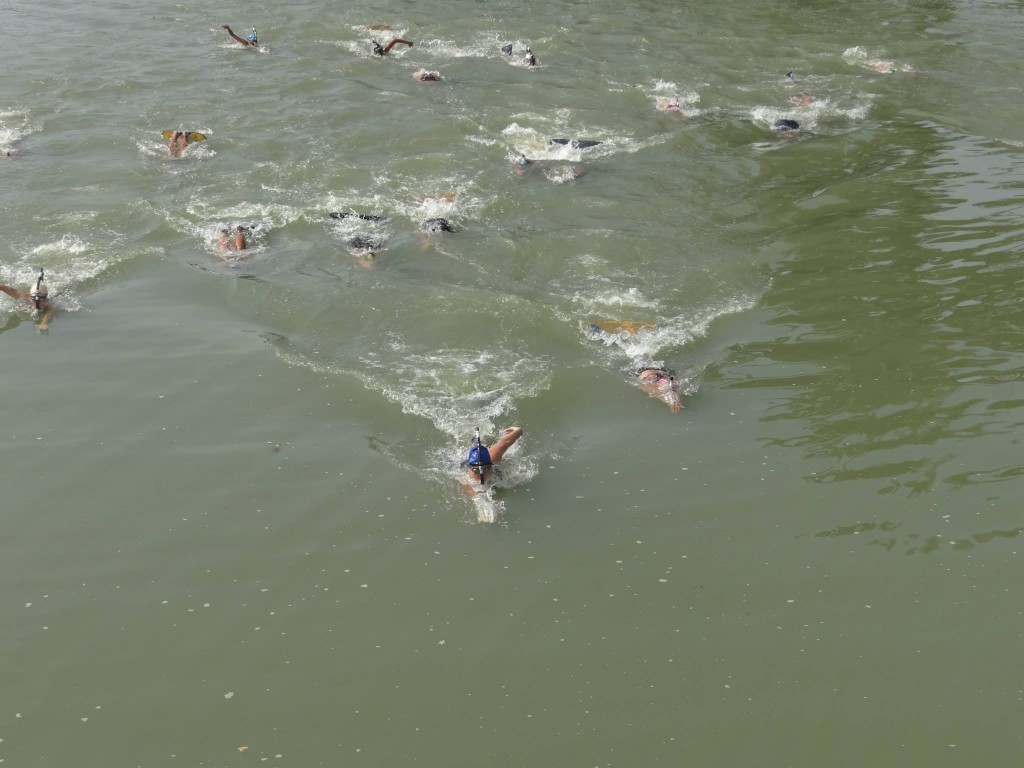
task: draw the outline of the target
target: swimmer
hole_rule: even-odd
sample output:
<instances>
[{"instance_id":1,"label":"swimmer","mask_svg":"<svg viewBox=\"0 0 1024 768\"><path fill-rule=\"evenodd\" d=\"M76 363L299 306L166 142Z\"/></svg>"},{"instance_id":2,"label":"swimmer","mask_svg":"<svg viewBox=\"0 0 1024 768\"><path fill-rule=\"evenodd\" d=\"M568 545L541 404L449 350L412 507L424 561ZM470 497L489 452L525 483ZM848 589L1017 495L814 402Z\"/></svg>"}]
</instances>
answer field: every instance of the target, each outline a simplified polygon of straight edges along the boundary
<instances>
[{"instance_id":1,"label":"swimmer","mask_svg":"<svg viewBox=\"0 0 1024 768\"><path fill-rule=\"evenodd\" d=\"M48 288L44 281L44 270L40 269L38 277L30 285L28 291L24 291L5 285L0 284L0 291L16 299L28 302L36 313L41 313L37 327L40 332L46 332L55 311L48 298Z\"/></svg>"},{"instance_id":2,"label":"swimmer","mask_svg":"<svg viewBox=\"0 0 1024 768\"><path fill-rule=\"evenodd\" d=\"M248 245L245 232L251 228L243 225L238 225L233 235L230 233L229 229L225 227L220 229L218 243L219 250L224 251L241 251L247 249Z\"/></svg>"},{"instance_id":3,"label":"swimmer","mask_svg":"<svg viewBox=\"0 0 1024 768\"><path fill-rule=\"evenodd\" d=\"M385 220L386 217L378 215L365 214L361 214L353 212L330 212L329 215L332 218L342 220L350 217L368 221L380 221Z\"/></svg>"},{"instance_id":4,"label":"swimmer","mask_svg":"<svg viewBox=\"0 0 1024 768\"><path fill-rule=\"evenodd\" d=\"M882 74L895 74L902 72L898 67L896 62L884 60L874 60L866 63L871 69ZM918 72L906 70L901 73L909 77L919 77L921 76Z\"/></svg>"},{"instance_id":5,"label":"swimmer","mask_svg":"<svg viewBox=\"0 0 1024 768\"><path fill-rule=\"evenodd\" d=\"M189 132L185 131L172 131L169 141L168 147L170 155L174 157L181 157L188 144Z\"/></svg>"},{"instance_id":6,"label":"swimmer","mask_svg":"<svg viewBox=\"0 0 1024 768\"><path fill-rule=\"evenodd\" d=\"M421 223L417 234L421 243L421 249L424 253L432 246L432 236L447 233L453 233L457 231L454 227L447 219L439 217L433 217L425 220Z\"/></svg>"},{"instance_id":7,"label":"swimmer","mask_svg":"<svg viewBox=\"0 0 1024 768\"><path fill-rule=\"evenodd\" d=\"M243 38L234 33L228 25L224 24L220 25L220 27L228 32L229 36L241 44L248 47L258 47L258 36L255 27L252 27L250 32L247 38Z\"/></svg>"},{"instance_id":8,"label":"swimmer","mask_svg":"<svg viewBox=\"0 0 1024 768\"><path fill-rule=\"evenodd\" d=\"M442 78L439 72L426 70L421 68L413 74L413 78L421 82L434 82L441 81Z\"/></svg>"},{"instance_id":9,"label":"swimmer","mask_svg":"<svg viewBox=\"0 0 1024 768\"><path fill-rule=\"evenodd\" d=\"M772 125L772 129L784 134L789 134L800 129L799 123L793 119L785 118L777 118Z\"/></svg>"},{"instance_id":10,"label":"swimmer","mask_svg":"<svg viewBox=\"0 0 1024 768\"><path fill-rule=\"evenodd\" d=\"M684 408L679 398L680 385L664 367L642 367L635 372L640 388L647 392L654 398L663 400L674 414Z\"/></svg>"},{"instance_id":11,"label":"swimmer","mask_svg":"<svg viewBox=\"0 0 1024 768\"><path fill-rule=\"evenodd\" d=\"M2 150L3 156L6 159L13 159L19 152L19 150L15 148L6 148Z\"/></svg>"},{"instance_id":12,"label":"swimmer","mask_svg":"<svg viewBox=\"0 0 1024 768\"><path fill-rule=\"evenodd\" d=\"M384 241L363 235L357 235L349 239L350 252L356 259L356 263L361 267L369 269L374 269L380 251L384 248Z\"/></svg>"},{"instance_id":13,"label":"swimmer","mask_svg":"<svg viewBox=\"0 0 1024 768\"><path fill-rule=\"evenodd\" d=\"M567 145L574 149L584 149L593 147L601 144L601 141L593 140L586 140L559 138L549 140L551 144Z\"/></svg>"},{"instance_id":14,"label":"swimmer","mask_svg":"<svg viewBox=\"0 0 1024 768\"><path fill-rule=\"evenodd\" d=\"M383 241L362 235L356 235L347 242L353 250L361 252L372 251L377 251L383 249Z\"/></svg>"},{"instance_id":15,"label":"swimmer","mask_svg":"<svg viewBox=\"0 0 1024 768\"><path fill-rule=\"evenodd\" d=\"M484 484L495 474L494 465L499 463L507 451L521 436L523 431L520 427L514 426L502 430L497 441L488 448L482 445L479 428L477 428L473 444L466 460L460 465L467 470L467 478L464 483L468 492L482 492Z\"/></svg>"},{"instance_id":16,"label":"swimmer","mask_svg":"<svg viewBox=\"0 0 1024 768\"><path fill-rule=\"evenodd\" d=\"M665 111L670 112L680 112L681 110L679 103L675 102L668 102L663 104L659 105L659 108Z\"/></svg>"},{"instance_id":17,"label":"swimmer","mask_svg":"<svg viewBox=\"0 0 1024 768\"><path fill-rule=\"evenodd\" d=\"M390 51L395 45L401 43L413 48L413 42L402 38L393 38L387 45L382 47L376 39L372 39L373 54L379 56L383 56L390 52Z\"/></svg>"},{"instance_id":18,"label":"swimmer","mask_svg":"<svg viewBox=\"0 0 1024 768\"><path fill-rule=\"evenodd\" d=\"M537 61L535 56L529 46L526 50L525 56L523 60L523 64L528 67L533 67L537 65Z\"/></svg>"},{"instance_id":19,"label":"swimmer","mask_svg":"<svg viewBox=\"0 0 1024 768\"><path fill-rule=\"evenodd\" d=\"M514 163L513 173L518 176L523 176L531 170L536 167L536 162L527 158L524 154L520 153L519 158Z\"/></svg>"},{"instance_id":20,"label":"swimmer","mask_svg":"<svg viewBox=\"0 0 1024 768\"><path fill-rule=\"evenodd\" d=\"M590 329L593 333L614 335L622 333L632 335L645 331L653 331L657 325L651 321L608 320L597 319L590 322Z\"/></svg>"},{"instance_id":21,"label":"swimmer","mask_svg":"<svg viewBox=\"0 0 1024 768\"><path fill-rule=\"evenodd\" d=\"M444 232L452 233L456 231L455 229L447 219L439 217L435 217L427 219L421 223L420 230L425 233L432 234L438 234Z\"/></svg>"},{"instance_id":22,"label":"swimmer","mask_svg":"<svg viewBox=\"0 0 1024 768\"><path fill-rule=\"evenodd\" d=\"M798 107L810 106L809 105L815 102L815 98L806 93L802 92L790 97L791 102Z\"/></svg>"}]
</instances>

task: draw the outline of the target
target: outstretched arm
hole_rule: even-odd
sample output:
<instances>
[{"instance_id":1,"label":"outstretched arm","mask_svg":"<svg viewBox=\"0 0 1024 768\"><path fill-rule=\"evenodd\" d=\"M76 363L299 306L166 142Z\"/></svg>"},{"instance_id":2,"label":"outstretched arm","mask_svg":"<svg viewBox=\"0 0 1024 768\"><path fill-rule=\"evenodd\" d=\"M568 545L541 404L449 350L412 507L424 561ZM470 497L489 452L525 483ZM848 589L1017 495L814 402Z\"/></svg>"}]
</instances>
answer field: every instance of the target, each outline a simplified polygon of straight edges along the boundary
<instances>
[{"instance_id":1,"label":"outstretched arm","mask_svg":"<svg viewBox=\"0 0 1024 768\"><path fill-rule=\"evenodd\" d=\"M413 42L408 40L399 38L395 38L390 41L383 49L383 53L386 54L397 44L401 43L413 48Z\"/></svg>"},{"instance_id":2,"label":"outstretched arm","mask_svg":"<svg viewBox=\"0 0 1024 768\"><path fill-rule=\"evenodd\" d=\"M246 46L256 45L255 44L241 37L234 33L228 25L221 25L221 28L226 30L231 37L238 42Z\"/></svg>"},{"instance_id":3,"label":"outstretched arm","mask_svg":"<svg viewBox=\"0 0 1024 768\"><path fill-rule=\"evenodd\" d=\"M25 300L31 300L30 294L7 285L0 284L0 291L16 299Z\"/></svg>"}]
</instances>

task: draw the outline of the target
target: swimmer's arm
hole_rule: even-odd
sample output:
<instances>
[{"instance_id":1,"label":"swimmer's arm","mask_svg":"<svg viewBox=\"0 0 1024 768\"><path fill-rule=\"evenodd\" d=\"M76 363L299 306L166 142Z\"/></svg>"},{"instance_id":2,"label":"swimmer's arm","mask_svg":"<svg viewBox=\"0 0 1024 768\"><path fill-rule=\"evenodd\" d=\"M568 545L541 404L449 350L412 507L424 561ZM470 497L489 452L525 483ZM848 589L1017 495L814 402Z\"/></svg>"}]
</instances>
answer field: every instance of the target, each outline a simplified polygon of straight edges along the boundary
<instances>
[{"instance_id":1,"label":"swimmer's arm","mask_svg":"<svg viewBox=\"0 0 1024 768\"><path fill-rule=\"evenodd\" d=\"M231 37L238 42L246 46L250 46L255 45L248 40L242 38L233 32L228 25L221 25L221 28L226 30Z\"/></svg>"},{"instance_id":2,"label":"swimmer's arm","mask_svg":"<svg viewBox=\"0 0 1024 768\"><path fill-rule=\"evenodd\" d=\"M383 48L383 53L386 54L397 44L401 43L413 48L413 42L405 39L399 38L394 38Z\"/></svg>"},{"instance_id":3,"label":"swimmer's arm","mask_svg":"<svg viewBox=\"0 0 1024 768\"><path fill-rule=\"evenodd\" d=\"M23 300L30 300L30 295L27 293L14 288L10 286L0 284L0 291L16 299Z\"/></svg>"},{"instance_id":4,"label":"swimmer's arm","mask_svg":"<svg viewBox=\"0 0 1024 768\"><path fill-rule=\"evenodd\" d=\"M44 312L37 326L39 331L46 331L54 314L55 311L53 307L48 307Z\"/></svg>"},{"instance_id":5,"label":"swimmer's arm","mask_svg":"<svg viewBox=\"0 0 1024 768\"><path fill-rule=\"evenodd\" d=\"M503 430L497 441L488 449L492 460L495 463L499 462L507 450L521 437L523 430L517 426L513 426Z\"/></svg>"}]
</instances>

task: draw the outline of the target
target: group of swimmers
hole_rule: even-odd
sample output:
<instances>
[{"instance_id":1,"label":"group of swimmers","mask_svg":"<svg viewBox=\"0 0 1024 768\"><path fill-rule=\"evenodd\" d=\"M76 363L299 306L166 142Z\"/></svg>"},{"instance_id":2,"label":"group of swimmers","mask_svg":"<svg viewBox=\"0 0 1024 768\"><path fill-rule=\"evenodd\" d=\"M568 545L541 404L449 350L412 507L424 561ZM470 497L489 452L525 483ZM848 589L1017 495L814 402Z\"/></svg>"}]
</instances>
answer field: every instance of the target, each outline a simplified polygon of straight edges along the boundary
<instances>
[{"instance_id":1,"label":"group of swimmers","mask_svg":"<svg viewBox=\"0 0 1024 768\"><path fill-rule=\"evenodd\" d=\"M524 433L520 426L512 426L502 430L493 445L484 446L478 429L466 460L461 464L466 473L464 485L475 492L483 489L496 473L496 467L507 451ZM666 402L673 413L683 408L679 398L680 384L665 367L645 366L632 371L639 386L650 395ZM0 283L0 291L17 300L26 302L38 316L37 329L46 332L54 314L54 307L50 300L44 272L42 268L25 291ZM222 251L242 251L248 248L252 225L237 224L231 228L223 227L218 231L217 248ZM207 138L199 132L183 130L164 131L170 156L181 157L190 145ZM432 217L420 223L420 231L427 234L451 233L456 230L446 218ZM383 246L382 241L363 235L350 238L349 245L371 257ZM414 46L413 42L403 38L395 38L383 46L375 39L371 40L373 55L385 56L397 45ZM244 39L226 25L221 25L231 38L244 46L258 48L260 39L254 26ZM554 138L550 143L570 146L575 149L586 149L599 145L600 141L581 139ZM350 212L333 212L329 214L334 219L356 218L368 221L380 221L383 216ZM536 162L521 154L513 167L518 176L536 166ZM425 82L442 80L440 73L421 69L414 74L415 79ZM528 67L537 67L537 58L528 46L521 63ZM510 43L501 47L502 54L512 56L514 46ZM584 173L583 169L575 168L572 177L577 178Z\"/></svg>"}]
</instances>

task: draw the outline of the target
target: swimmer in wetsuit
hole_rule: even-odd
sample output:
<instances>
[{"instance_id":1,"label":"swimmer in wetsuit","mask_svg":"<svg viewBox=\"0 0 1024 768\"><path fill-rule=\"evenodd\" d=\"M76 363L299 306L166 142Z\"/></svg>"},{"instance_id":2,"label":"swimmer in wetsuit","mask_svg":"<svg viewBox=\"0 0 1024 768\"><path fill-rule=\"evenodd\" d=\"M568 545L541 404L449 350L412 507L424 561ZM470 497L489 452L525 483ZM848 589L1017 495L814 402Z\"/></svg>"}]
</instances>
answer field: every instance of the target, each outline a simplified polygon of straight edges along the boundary
<instances>
[{"instance_id":1,"label":"swimmer in wetsuit","mask_svg":"<svg viewBox=\"0 0 1024 768\"><path fill-rule=\"evenodd\" d=\"M593 147L601 144L601 141L593 140L587 140L560 138L550 139L551 144L567 145L574 149L584 149Z\"/></svg>"},{"instance_id":2,"label":"swimmer in wetsuit","mask_svg":"<svg viewBox=\"0 0 1024 768\"><path fill-rule=\"evenodd\" d=\"M330 212L329 215L332 218L342 220L350 217L368 221L383 221L386 217L378 215L362 214L351 212Z\"/></svg>"},{"instance_id":3,"label":"swimmer in wetsuit","mask_svg":"<svg viewBox=\"0 0 1024 768\"><path fill-rule=\"evenodd\" d=\"M456 231L455 229L447 219L439 217L435 217L424 220L420 226L420 231L430 234L438 234L444 232L452 233Z\"/></svg>"}]
</instances>

